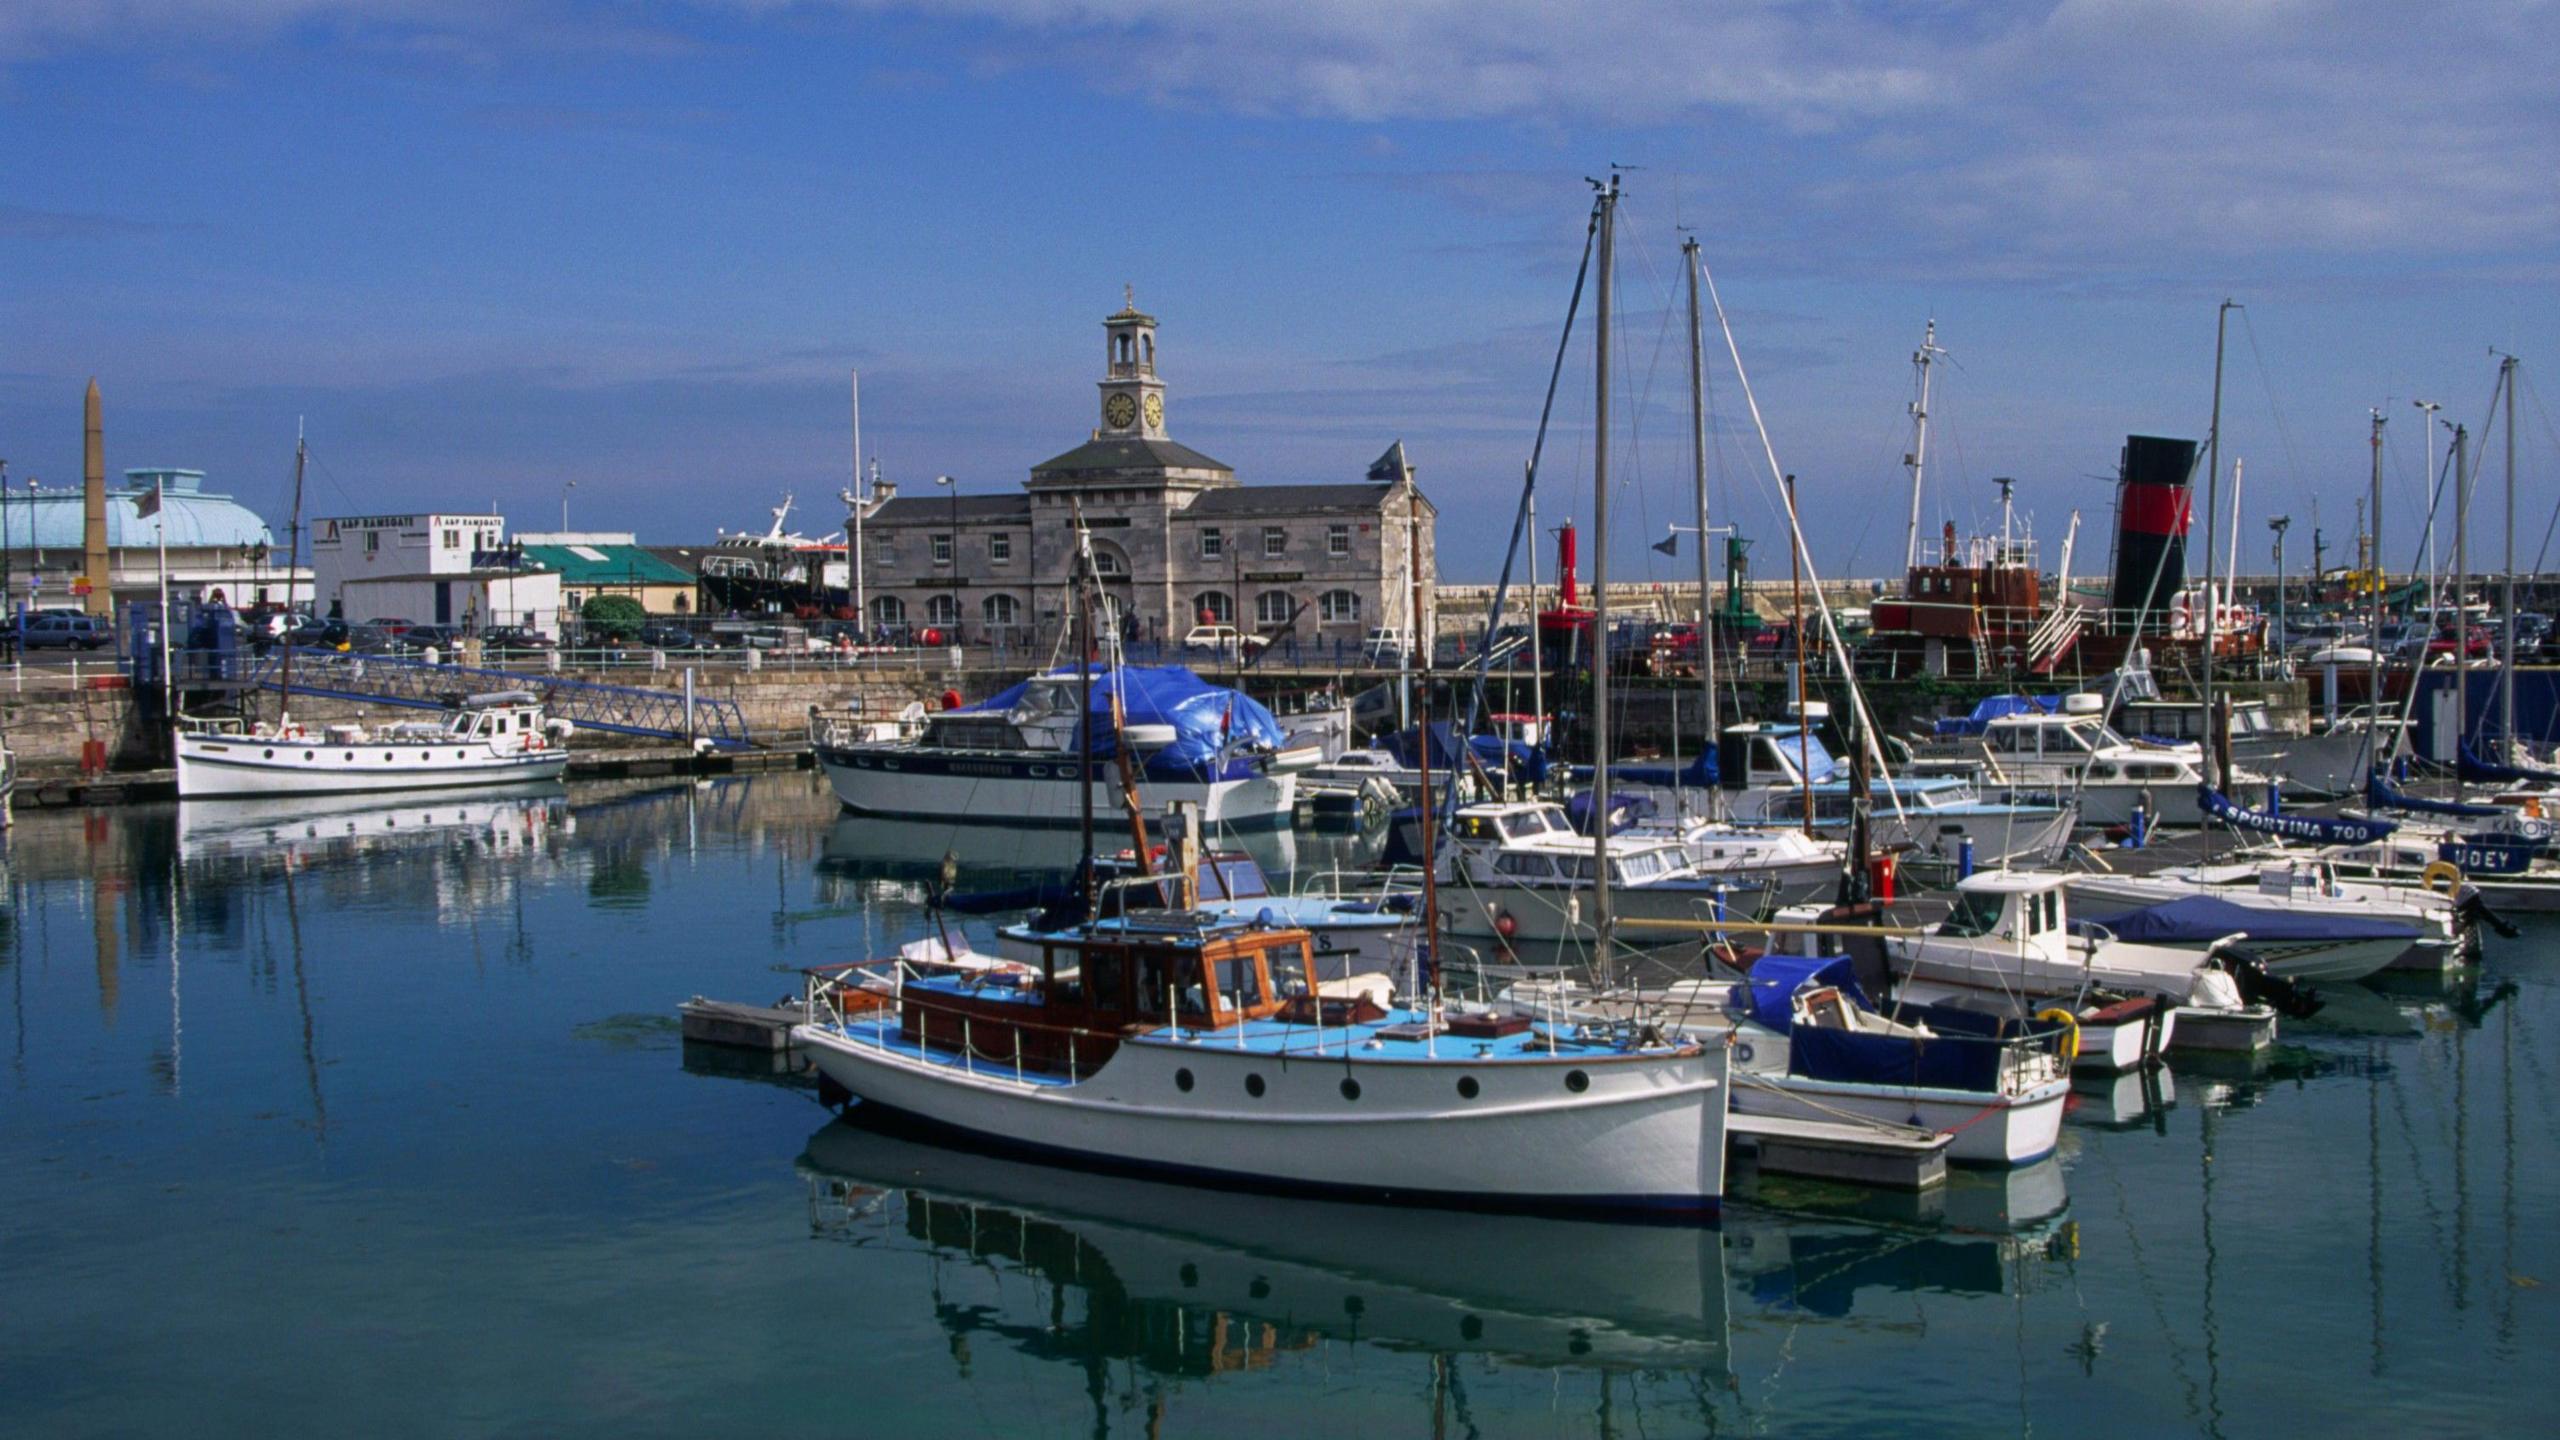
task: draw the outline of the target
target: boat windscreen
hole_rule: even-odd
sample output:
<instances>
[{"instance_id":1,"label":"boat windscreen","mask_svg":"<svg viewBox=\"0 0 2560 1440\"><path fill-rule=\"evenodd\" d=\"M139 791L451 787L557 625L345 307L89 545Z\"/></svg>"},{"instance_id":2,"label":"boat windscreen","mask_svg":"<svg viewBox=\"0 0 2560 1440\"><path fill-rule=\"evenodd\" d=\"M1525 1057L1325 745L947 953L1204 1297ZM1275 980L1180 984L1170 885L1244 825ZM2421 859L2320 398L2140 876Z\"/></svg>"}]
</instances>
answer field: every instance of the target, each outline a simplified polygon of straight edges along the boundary
<instances>
[{"instance_id":1,"label":"boat windscreen","mask_svg":"<svg viewBox=\"0 0 2560 1440\"><path fill-rule=\"evenodd\" d=\"M1997 925L2003 905L2002 897L1996 893L1985 891L1959 891L1954 908L1940 927L1939 933L1952 937L1970 937L1990 935Z\"/></svg>"}]
</instances>

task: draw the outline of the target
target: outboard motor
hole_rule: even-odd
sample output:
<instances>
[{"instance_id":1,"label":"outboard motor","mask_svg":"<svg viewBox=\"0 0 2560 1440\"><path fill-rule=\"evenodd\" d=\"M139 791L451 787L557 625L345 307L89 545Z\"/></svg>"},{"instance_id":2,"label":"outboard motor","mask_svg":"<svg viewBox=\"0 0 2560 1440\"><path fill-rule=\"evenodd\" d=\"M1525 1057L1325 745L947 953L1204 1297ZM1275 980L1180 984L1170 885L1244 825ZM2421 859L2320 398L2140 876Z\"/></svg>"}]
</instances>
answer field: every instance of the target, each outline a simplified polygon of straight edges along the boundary
<instances>
[{"instance_id":1,"label":"outboard motor","mask_svg":"<svg viewBox=\"0 0 2560 1440\"><path fill-rule=\"evenodd\" d=\"M2472 931L2476 942L2476 928L2485 925L2501 938L2511 940L2519 938L2521 931L2489 908L2477 887L2465 884L2455 898L2452 906L2456 919L2466 931Z\"/></svg>"},{"instance_id":2,"label":"outboard motor","mask_svg":"<svg viewBox=\"0 0 2560 1440\"><path fill-rule=\"evenodd\" d=\"M2323 1008L2324 1003L2315 989L2271 974L2262 962L2239 953L2225 953L2215 957L2237 983L2243 999L2250 1004L2267 1003L2289 1019L2307 1019Z\"/></svg>"}]
</instances>

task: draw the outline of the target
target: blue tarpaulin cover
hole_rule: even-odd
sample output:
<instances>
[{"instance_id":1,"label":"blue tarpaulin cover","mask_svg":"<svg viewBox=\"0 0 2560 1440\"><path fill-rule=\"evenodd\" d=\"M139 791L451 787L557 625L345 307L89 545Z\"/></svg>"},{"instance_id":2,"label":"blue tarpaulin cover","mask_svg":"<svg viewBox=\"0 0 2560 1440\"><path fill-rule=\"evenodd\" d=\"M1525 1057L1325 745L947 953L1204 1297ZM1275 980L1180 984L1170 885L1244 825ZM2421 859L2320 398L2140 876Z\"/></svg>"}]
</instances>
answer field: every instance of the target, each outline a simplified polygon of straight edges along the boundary
<instances>
[{"instance_id":1,"label":"blue tarpaulin cover","mask_svg":"<svg viewBox=\"0 0 2560 1440\"><path fill-rule=\"evenodd\" d=\"M2409 795L2397 790L2377 771L2368 774L2367 797L2370 804L2380 807L2419 813L2469 818L2495 818L2513 813L2502 807L2435 800Z\"/></svg>"},{"instance_id":2,"label":"blue tarpaulin cover","mask_svg":"<svg viewBox=\"0 0 2560 1440\"><path fill-rule=\"evenodd\" d=\"M2015 1027L1998 1017L1941 1006L1905 1006L1897 1015L1904 1023L1924 1025L1935 1033L1927 1037L1792 1025L1792 998L1805 986L1836 986L1858 1010L1873 1009L1857 986L1848 959L1766 955L1754 963L1742 987L1742 1008L1756 1023L1790 1033L1790 1074L1825 1081L1993 1092L1999 1088L2003 1044Z\"/></svg>"},{"instance_id":3,"label":"blue tarpaulin cover","mask_svg":"<svg viewBox=\"0 0 2560 1440\"><path fill-rule=\"evenodd\" d=\"M2420 933L2414 926L2356 915L2245 906L2211 896L2194 896L2104 917L2092 917L2087 923L2101 926L2121 940L2168 945L2207 943L2241 932L2256 941L2340 941L2405 937L2414 942Z\"/></svg>"},{"instance_id":4,"label":"blue tarpaulin cover","mask_svg":"<svg viewBox=\"0 0 2560 1440\"><path fill-rule=\"evenodd\" d=\"M1754 961L1742 986L1744 1012L1758 1024L1784 1033L1791 1027L1793 995L1807 986L1835 985L1860 1008L1872 1008L1856 984L1850 962L1846 957L1813 958L1769 953Z\"/></svg>"},{"instance_id":5,"label":"blue tarpaulin cover","mask_svg":"<svg viewBox=\"0 0 2560 1440\"><path fill-rule=\"evenodd\" d=\"M1093 728L1093 750L1098 759L1117 754L1110 724L1110 695L1115 683L1125 688L1125 721L1131 725L1172 725L1178 734L1174 744L1147 754L1144 772L1158 778L1204 774L1216 769L1223 751L1281 747L1286 736L1270 709L1230 688L1213 685L1183 666L1131 667L1114 672L1096 667L1088 722ZM964 710L1001 713L1018 704L1030 682L1025 680ZM1066 666L1042 678L1075 678L1075 669Z\"/></svg>"},{"instance_id":6,"label":"blue tarpaulin cover","mask_svg":"<svg viewBox=\"0 0 2560 1440\"><path fill-rule=\"evenodd\" d=\"M2060 695L2036 697L2017 695L1990 696L1980 701L1967 716L1939 718L1933 726L1938 737L1975 737L1985 733L1990 722L2006 716L2024 713L2050 714L2059 712Z\"/></svg>"},{"instance_id":7,"label":"blue tarpaulin cover","mask_svg":"<svg viewBox=\"0 0 2560 1440\"><path fill-rule=\"evenodd\" d=\"M1613 781L1634 785L1668 788L1714 788L1720 780L1714 750L1707 749L1676 768L1668 765L1613 765L1611 772ZM1577 768L1577 776L1587 773L1587 767Z\"/></svg>"}]
</instances>

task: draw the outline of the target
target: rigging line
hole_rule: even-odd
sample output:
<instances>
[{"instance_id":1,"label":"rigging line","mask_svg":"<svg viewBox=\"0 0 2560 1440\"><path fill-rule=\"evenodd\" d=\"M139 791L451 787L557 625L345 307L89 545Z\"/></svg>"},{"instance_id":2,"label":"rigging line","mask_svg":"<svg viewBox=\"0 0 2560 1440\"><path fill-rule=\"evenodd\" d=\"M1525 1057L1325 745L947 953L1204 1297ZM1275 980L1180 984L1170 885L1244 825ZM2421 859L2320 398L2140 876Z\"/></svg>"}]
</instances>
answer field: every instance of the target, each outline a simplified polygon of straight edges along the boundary
<instances>
[{"instance_id":1,"label":"rigging line","mask_svg":"<svg viewBox=\"0 0 2560 1440\"><path fill-rule=\"evenodd\" d=\"M2292 436L2272 386L2272 379L2260 350L2250 313L2244 307L2242 311L2244 335L2247 339L2258 371L2262 389L2278 432L2280 444L2288 460L2288 483L2298 484L2303 470Z\"/></svg>"}]
</instances>

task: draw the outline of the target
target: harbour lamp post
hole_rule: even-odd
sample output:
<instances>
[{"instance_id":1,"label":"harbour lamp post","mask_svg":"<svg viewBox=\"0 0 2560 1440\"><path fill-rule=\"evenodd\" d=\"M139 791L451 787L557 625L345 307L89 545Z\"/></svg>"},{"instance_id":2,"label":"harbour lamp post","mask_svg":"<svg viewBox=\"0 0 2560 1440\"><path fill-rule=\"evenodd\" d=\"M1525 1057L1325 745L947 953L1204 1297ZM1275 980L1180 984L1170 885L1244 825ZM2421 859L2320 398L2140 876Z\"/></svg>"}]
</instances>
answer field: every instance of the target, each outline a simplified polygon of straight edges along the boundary
<instances>
[{"instance_id":1,"label":"harbour lamp post","mask_svg":"<svg viewBox=\"0 0 2560 1440\"><path fill-rule=\"evenodd\" d=\"M2276 646L2280 660L2285 648L2286 631L2285 616L2285 599L2284 535L2290 523L2289 515L2269 518L2268 524L2274 536L2274 561L2276 568L2275 626ZM2318 581L2315 575L2315 590Z\"/></svg>"},{"instance_id":2,"label":"harbour lamp post","mask_svg":"<svg viewBox=\"0 0 2560 1440\"><path fill-rule=\"evenodd\" d=\"M569 492L575 489L578 482L572 479L564 482L562 489L561 510L561 529L565 534L569 528Z\"/></svg>"},{"instance_id":3,"label":"harbour lamp post","mask_svg":"<svg viewBox=\"0 0 2560 1440\"><path fill-rule=\"evenodd\" d=\"M957 502L958 497L956 477L946 474L937 476L934 483L947 489L949 497L949 552L953 637L953 643L957 645L960 627L960 577L958 537L959 528Z\"/></svg>"}]
</instances>

